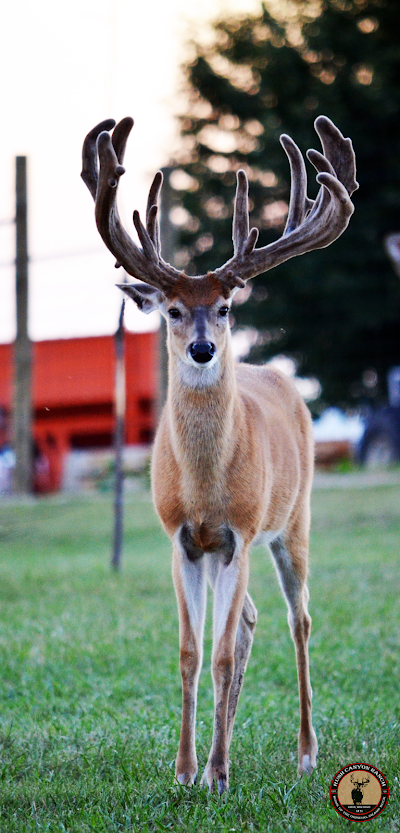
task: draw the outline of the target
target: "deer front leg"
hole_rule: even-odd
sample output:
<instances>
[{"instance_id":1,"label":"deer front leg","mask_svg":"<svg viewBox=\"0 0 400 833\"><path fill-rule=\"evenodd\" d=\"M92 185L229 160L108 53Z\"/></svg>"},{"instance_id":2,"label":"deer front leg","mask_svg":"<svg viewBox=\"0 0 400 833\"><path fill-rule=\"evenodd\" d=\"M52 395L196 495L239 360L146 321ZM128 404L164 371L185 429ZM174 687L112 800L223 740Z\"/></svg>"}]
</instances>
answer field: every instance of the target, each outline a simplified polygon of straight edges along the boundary
<instances>
[{"instance_id":1,"label":"deer front leg","mask_svg":"<svg viewBox=\"0 0 400 833\"><path fill-rule=\"evenodd\" d=\"M228 723L227 727L228 743L228 748L230 747L235 717L239 698L249 657L251 652L254 636L254 632L257 621L257 611L253 602L248 592L246 592L245 598L237 630L235 646L234 661L234 673L229 695L228 708ZM211 557L208 562L207 567L207 576L214 591L219 568L219 563L215 558Z\"/></svg>"},{"instance_id":2,"label":"deer front leg","mask_svg":"<svg viewBox=\"0 0 400 833\"><path fill-rule=\"evenodd\" d=\"M175 776L180 784L193 785L197 777L197 762L195 738L197 695L198 680L202 662L204 625L206 605L206 575L203 555L199 557L191 551L187 552L181 542L180 536L175 537L173 555L173 576L178 605L179 620L180 669L182 681L182 720L179 747L176 761Z\"/></svg>"},{"instance_id":3,"label":"deer front leg","mask_svg":"<svg viewBox=\"0 0 400 833\"><path fill-rule=\"evenodd\" d=\"M207 764L202 779L202 784L207 784L211 792L216 785L219 795L229 788L229 746L234 716L241 685L235 675L235 647L237 643L238 628L245 601L248 578L248 551L240 548L236 548L230 561L226 563L224 553L219 556L217 568L214 573L213 644L212 671L214 687L214 724L212 744ZM243 673L249 652L246 648L246 658L242 667ZM231 699L231 690L236 678L236 683Z\"/></svg>"}]
</instances>

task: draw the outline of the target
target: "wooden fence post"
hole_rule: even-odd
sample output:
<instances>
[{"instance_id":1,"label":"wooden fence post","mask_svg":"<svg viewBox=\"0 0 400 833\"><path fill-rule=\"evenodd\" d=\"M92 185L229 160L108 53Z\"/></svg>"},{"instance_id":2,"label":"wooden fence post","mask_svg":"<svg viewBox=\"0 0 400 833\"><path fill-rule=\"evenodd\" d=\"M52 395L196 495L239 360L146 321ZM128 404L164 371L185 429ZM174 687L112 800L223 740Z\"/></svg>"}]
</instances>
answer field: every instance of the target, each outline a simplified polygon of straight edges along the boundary
<instances>
[{"instance_id":1,"label":"wooden fence post","mask_svg":"<svg viewBox=\"0 0 400 833\"><path fill-rule=\"evenodd\" d=\"M32 420L32 347L28 332L28 242L27 219L27 158L19 155L16 159L16 311L17 327L14 348L14 390L13 413L13 442L16 459L13 481L14 492L21 494L30 494L33 488L33 443Z\"/></svg>"}]
</instances>

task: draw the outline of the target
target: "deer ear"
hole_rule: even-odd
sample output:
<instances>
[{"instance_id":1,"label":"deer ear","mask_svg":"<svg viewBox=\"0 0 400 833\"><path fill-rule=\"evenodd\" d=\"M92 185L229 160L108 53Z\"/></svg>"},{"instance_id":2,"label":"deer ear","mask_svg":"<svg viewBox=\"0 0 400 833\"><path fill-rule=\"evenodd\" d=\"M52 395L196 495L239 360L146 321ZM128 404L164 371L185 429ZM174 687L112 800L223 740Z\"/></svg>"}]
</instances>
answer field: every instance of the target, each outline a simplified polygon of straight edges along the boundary
<instances>
[{"instance_id":1,"label":"deer ear","mask_svg":"<svg viewBox=\"0 0 400 833\"><path fill-rule=\"evenodd\" d=\"M132 284L117 284L117 286L131 298L137 305L140 310L146 314L159 309L164 300L164 296L161 291L145 283L136 283Z\"/></svg>"}]
</instances>

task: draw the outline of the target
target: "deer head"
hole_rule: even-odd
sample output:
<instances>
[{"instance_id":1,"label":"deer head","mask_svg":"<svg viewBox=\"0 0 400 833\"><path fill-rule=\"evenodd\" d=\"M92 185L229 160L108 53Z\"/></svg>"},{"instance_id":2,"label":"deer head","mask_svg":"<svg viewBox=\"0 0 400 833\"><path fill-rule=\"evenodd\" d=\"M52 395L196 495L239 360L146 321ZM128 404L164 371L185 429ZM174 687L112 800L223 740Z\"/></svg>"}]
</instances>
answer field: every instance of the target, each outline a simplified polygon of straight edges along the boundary
<instances>
[{"instance_id":1,"label":"deer head","mask_svg":"<svg viewBox=\"0 0 400 833\"><path fill-rule=\"evenodd\" d=\"M234 256L222 266L206 275L191 277L162 260L158 216L158 199L163 179L161 171L157 173L150 188L144 226L137 211L133 212L133 221L141 246L136 245L121 224L116 201L118 182L125 169L122 165L127 140L134 121L127 117L115 126L114 120L105 120L88 133L84 143L82 177L94 199L96 223L101 237L116 259L116 267L123 266L126 272L142 282L119 286L146 314L158 308L168 321L170 351L193 378L192 368L200 370L202 380L215 378L217 365L229 340L229 310L233 294L250 279L297 255L329 245L345 231L354 209L350 196L358 187L355 177L355 159L351 140L344 137L327 117L321 116L315 120L315 129L321 140L323 153L310 149L306 155L317 171L317 178L320 188L315 200L308 199L305 164L300 150L290 137L283 133L280 140L289 160L292 183L288 216L283 235L275 242L257 249L258 230L249 228L247 176L243 170L238 171L233 223ZM213 374L203 372L214 368Z\"/></svg>"}]
</instances>

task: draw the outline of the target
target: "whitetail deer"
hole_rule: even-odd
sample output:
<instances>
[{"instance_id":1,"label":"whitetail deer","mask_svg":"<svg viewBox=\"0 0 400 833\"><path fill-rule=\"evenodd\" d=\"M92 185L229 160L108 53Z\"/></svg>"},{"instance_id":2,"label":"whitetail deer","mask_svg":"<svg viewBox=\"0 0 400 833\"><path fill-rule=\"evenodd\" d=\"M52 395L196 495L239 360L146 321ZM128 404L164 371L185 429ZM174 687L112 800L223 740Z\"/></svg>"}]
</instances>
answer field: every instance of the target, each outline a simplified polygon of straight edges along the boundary
<instances>
[{"instance_id":1,"label":"whitetail deer","mask_svg":"<svg viewBox=\"0 0 400 833\"><path fill-rule=\"evenodd\" d=\"M145 313L159 308L168 323L169 376L168 396L156 435L152 463L152 482L154 502L164 528L173 541L173 576L179 611L180 666L183 691L181 735L176 763L176 781L189 785L195 783L198 769L195 745L197 686L201 666L207 578L214 590L212 671L214 687L215 713L212 745L202 782L221 793L228 788L229 766L228 753L239 695L253 640L257 612L247 591L250 546L262 532L270 548L288 608L288 619L296 651L300 700L299 773L311 773L316 763L317 739L312 725L308 649L311 620L308 611L307 570L311 487L313 472L313 442L310 414L292 383L273 368L234 363L228 316L233 294L251 278L296 255L329 245L345 230L353 210L350 194L357 188L353 146L325 116L314 122L325 154L310 149L307 156L318 172L317 180L321 186L315 201L307 198L305 164L299 149L287 134L280 137L291 166L292 186L288 218L282 238L256 250L257 229L249 230L247 177L243 170L238 172L233 227L234 256L224 265L208 275L189 277L161 259L157 203L163 176L158 171L149 192L145 228L136 210L132 218L142 247L138 248L122 227L116 204L116 193L132 119L124 119L114 129L114 120L103 121L87 135L83 149L83 178L94 199L97 226L103 241L126 272L143 282L120 286Z\"/></svg>"}]
</instances>

